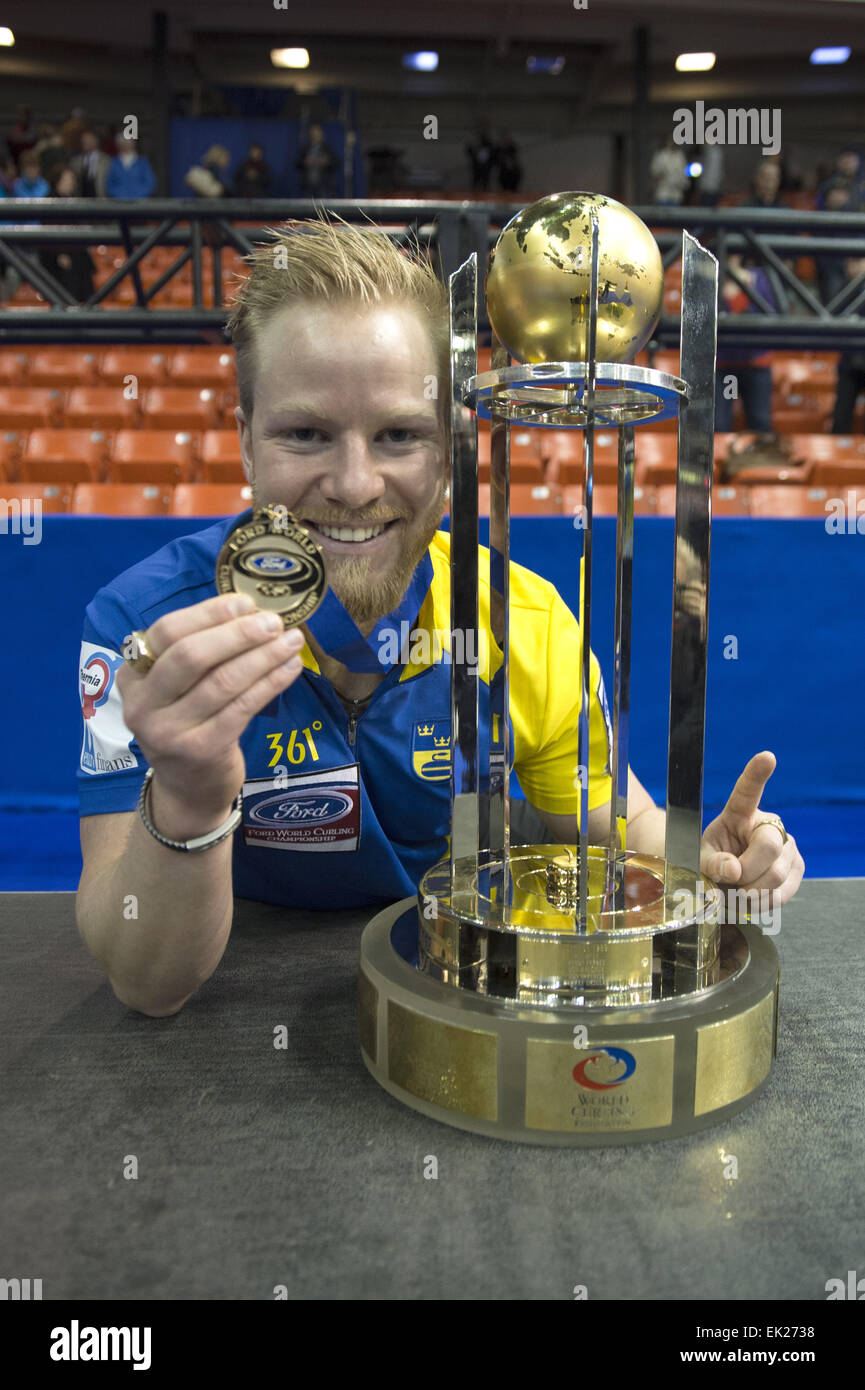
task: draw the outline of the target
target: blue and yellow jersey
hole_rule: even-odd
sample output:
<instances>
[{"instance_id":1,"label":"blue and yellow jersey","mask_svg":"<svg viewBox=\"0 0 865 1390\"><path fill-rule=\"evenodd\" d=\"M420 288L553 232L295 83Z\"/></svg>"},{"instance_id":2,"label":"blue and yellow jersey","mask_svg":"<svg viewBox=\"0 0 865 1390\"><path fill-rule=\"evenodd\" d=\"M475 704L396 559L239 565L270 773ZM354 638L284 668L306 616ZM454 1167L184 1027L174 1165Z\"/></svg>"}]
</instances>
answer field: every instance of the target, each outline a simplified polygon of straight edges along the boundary
<instances>
[{"instance_id":1,"label":"blue and yellow jersey","mask_svg":"<svg viewBox=\"0 0 865 1390\"><path fill-rule=\"evenodd\" d=\"M410 634L396 634L403 652L359 716L351 719L307 646L301 652L305 670L291 686L250 721L240 741L246 765L242 821L233 838L234 895L297 907L328 909L372 905L412 895L423 872L447 853L449 824L451 630L450 617L449 534L438 531L430 547L434 578ZM123 639L131 630L148 628L163 614L215 596L215 560L236 517L170 543L99 590L86 610L79 677L83 732L78 781L81 816L135 810L148 763L124 719L115 681ZM510 573L510 742L513 765L527 799L539 809L559 814L577 814L580 631L576 620L550 583L514 563ZM489 686L503 660L490 629L489 551L480 547L479 666L479 740L482 769L489 765ZM593 652L589 808L608 803L611 794L609 718L600 668Z\"/></svg>"}]
</instances>

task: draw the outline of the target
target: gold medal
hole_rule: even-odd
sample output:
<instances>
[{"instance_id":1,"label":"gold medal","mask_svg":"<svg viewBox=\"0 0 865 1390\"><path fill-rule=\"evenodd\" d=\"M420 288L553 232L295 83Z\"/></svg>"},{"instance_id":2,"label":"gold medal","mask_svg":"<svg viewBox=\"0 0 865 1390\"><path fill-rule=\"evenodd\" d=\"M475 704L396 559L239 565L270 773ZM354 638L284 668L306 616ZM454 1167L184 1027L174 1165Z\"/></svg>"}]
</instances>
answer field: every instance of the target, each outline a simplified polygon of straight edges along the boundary
<instances>
[{"instance_id":1,"label":"gold medal","mask_svg":"<svg viewBox=\"0 0 865 1390\"><path fill-rule=\"evenodd\" d=\"M284 506L269 504L254 511L253 516L230 532L218 557L216 568L216 586L220 593L236 592L250 595L261 610L280 613L286 628L297 626L312 616L322 603L328 586L324 557L319 546Z\"/></svg>"}]
</instances>

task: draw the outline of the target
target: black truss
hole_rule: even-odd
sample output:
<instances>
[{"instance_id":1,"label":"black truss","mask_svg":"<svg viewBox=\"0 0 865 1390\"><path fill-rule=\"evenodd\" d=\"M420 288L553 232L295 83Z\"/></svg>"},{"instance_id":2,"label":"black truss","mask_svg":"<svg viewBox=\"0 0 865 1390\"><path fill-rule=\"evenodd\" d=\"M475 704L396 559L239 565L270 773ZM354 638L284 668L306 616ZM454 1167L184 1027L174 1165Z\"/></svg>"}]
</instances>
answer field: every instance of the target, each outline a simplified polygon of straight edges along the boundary
<instances>
[{"instance_id":1,"label":"black truss","mask_svg":"<svg viewBox=\"0 0 865 1390\"><path fill-rule=\"evenodd\" d=\"M314 216L320 205L308 200L177 200L5 199L0 204L0 273L11 267L49 301L49 308L0 308L0 342L8 345L44 342L212 343L225 341L221 267L222 250L229 247L244 255L269 242L272 228L287 220ZM794 260L815 255L865 259L865 214L743 208L704 209L645 206L633 210L655 230L665 266L673 265L681 255L681 228L686 228L717 255L721 272L740 284L758 312L747 315L718 314L718 348L825 350L865 347L865 317L858 316L865 300L865 273L850 281L827 307L795 272ZM332 200L326 205L347 221L381 223L396 243L429 248L444 278L475 251L482 267L501 229L524 205L414 200ZM39 249L113 245L123 249L125 260L84 305L77 305L37 259ZM741 253L762 264L782 311L776 311L728 265L729 256ZM153 309L151 299L191 261L193 307ZM141 281L140 264L155 246L177 248L177 258L146 291ZM652 342L657 347L679 346L680 317L664 314ZM106 309L105 298L127 277L133 284L137 303L129 308ZM204 304L204 285L209 274L213 307ZM8 226L7 218L20 218L22 225Z\"/></svg>"}]
</instances>

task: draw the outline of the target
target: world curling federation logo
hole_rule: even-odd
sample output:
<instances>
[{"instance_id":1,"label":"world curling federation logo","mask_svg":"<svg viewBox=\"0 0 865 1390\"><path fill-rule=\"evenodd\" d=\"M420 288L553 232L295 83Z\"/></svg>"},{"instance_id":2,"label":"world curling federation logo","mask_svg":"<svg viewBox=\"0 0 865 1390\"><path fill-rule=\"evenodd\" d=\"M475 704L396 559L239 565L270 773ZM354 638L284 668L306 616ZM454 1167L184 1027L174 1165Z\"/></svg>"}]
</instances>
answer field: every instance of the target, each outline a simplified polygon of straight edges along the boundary
<instances>
[{"instance_id":1,"label":"world curling federation logo","mask_svg":"<svg viewBox=\"0 0 865 1390\"><path fill-rule=\"evenodd\" d=\"M630 1052L622 1048L610 1047L596 1049L573 1068L573 1077L576 1083L582 1087L594 1091L603 1091L613 1089L628 1080L636 1071L636 1060Z\"/></svg>"}]
</instances>

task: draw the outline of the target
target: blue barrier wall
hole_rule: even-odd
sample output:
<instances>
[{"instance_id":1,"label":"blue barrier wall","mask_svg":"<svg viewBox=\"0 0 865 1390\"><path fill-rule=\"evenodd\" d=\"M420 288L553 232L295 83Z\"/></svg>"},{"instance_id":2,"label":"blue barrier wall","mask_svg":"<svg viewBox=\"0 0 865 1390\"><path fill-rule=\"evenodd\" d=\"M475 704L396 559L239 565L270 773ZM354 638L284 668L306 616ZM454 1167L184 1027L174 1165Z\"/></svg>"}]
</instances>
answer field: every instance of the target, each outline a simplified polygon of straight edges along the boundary
<instances>
[{"instance_id":1,"label":"blue barrier wall","mask_svg":"<svg viewBox=\"0 0 865 1390\"><path fill-rule=\"evenodd\" d=\"M773 805L865 800L865 743L861 731L865 667L862 614L865 591L865 536L828 535L821 520L766 521L723 517L714 521L710 595L710 641L705 800L708 805L723 803L748 756L766 747L777 753L778 768L770 784ZM212 524L209 520L96 518L44 515L41 544L28 546L21 535L0 532L0 648L4 655L3 719L0 728L0 809L76 806L74 775L82 742L77 677L83 610L96 590L124 569L176 537ZM631 766L657 800L664 802L670 651L673 521L665 518L636 518L635 531ZM517 518L512 521L513 559L552 580L571 607L576 606L580 541L568 518ZM596 521L592 644L612 685L612 581L615 547L615 519ZM724 660L724 638L737 637L738 660Z\"/></svg>"}]
</instances>

